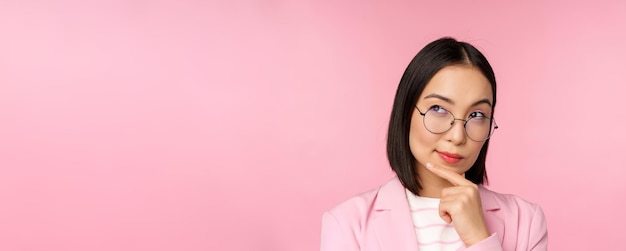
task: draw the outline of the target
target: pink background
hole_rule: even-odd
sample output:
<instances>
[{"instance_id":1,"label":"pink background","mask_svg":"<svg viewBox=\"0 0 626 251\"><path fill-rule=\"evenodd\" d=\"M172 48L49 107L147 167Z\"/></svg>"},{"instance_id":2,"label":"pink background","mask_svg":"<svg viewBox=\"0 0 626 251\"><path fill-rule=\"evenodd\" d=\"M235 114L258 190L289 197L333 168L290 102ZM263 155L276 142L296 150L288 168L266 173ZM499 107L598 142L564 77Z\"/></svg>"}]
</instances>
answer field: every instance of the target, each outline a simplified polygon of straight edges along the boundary
<instances>
[{"instance_id":1,"label":"pink background","mask_svg":"<svg viewBox=\"0 0 626 251\"><path fill-rule=\"evenodd\" d=\"M596 4L592 1L524 1L518 4L499 1L436 1L235 1L214 2L165 0L161 1L26 1L10 0L0 2L0 250L318 250L321 213L350 196L379 185L392 176L385 158L386 128L395 89L407 62L427 43L446 34L476 44L493 64L499 84L496 118L501 127L493 138L488 163L492 190L514 193L542 205L548 219L551 250L612 250L623 241L626 190L624 157L626 25L626 2L618 0Z\"/></svg>"}]
</instances>

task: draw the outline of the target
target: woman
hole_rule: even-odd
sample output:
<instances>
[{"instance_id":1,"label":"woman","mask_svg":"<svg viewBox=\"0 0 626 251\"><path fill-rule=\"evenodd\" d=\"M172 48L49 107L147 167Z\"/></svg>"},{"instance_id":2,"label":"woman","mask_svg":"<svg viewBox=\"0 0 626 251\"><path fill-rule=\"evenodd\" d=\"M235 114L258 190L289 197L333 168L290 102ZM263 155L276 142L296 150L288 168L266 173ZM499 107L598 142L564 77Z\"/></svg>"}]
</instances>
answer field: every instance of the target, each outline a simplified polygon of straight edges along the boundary
<instances>
[{"instance_id":1,"label":"woman","mask_svg":"<svg viewBox=\"0 0 626 251\"><path fill-rule=\"evenodd\" d=\"M402 76L395 98L388 131L387 152L391 167L397 176L378 188L353 197L325 213L323 217L321 251L371 250L547 250L547 229L544 215L540 207L516 196L496 193L482 186L487 180L485 165L486 155L490 137L497 126L493 116L496 103L496 83L494 73L487 59L472 45L449 38L443 38L426 45L412 60Z\"/></svg>"}]
</instances>

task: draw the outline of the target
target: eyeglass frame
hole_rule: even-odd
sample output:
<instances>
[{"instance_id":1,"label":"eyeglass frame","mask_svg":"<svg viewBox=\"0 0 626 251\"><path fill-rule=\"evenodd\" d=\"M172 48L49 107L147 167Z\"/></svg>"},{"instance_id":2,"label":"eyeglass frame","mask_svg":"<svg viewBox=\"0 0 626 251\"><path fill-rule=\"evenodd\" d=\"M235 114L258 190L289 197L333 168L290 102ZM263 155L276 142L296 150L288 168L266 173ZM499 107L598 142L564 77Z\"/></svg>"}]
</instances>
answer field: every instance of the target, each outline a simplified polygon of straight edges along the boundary
<instances>
[{"instance_id":1,"label":"eyeglass frame","mask_svg":"<svg viewBox=\"0 0 626 251\"><path fill-rule=\"evenodd\" d=\"M456 118L456 116L450 111L442 107L445 111L451 115L453 119L450 124L449 128L442 132L437 133L433 132L426 126L425 121L425 116L428 111L423 113L416 104L415 107L418 111L418 112L423 118L423 125L425 129L434 134L442 134L450 130L453 126L455 121L459 120L464 122L463 124L464 132L467 137L473 141L478 142L484 142L491 138L496 129L500 128L499 127L496 122L494 117L488 117L490 121L490 123L493 123L493 129L490 128L489 132L488 137L481 141L476 140L470 137L468 134L466 126L467 122L474 118L466 119L462 119Z\"/></svg>"}]
</instances>

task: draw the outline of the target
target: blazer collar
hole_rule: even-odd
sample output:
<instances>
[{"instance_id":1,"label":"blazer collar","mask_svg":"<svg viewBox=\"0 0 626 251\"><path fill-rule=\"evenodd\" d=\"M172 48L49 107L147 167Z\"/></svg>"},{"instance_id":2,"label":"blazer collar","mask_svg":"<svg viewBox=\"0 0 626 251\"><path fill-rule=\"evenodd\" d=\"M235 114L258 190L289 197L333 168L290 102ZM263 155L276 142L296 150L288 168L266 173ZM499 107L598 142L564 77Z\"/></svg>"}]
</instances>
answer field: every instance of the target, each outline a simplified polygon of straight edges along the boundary
<instances>
[{"instance_id":1,"label":"blazer collar","mask_svg":"<svg viewBox=\"0 0 626 251\"><path fill-rule=\"evenodd\" d=\"M408 202L404 188L397 177L395 177L380 187L374 207L374 210L376 215L373 222L379 242L381 250L418 250L417 240Z\"/></svg>"},{"instance_id":2,"label":"blazer collar","mask_svg":"<svg viewBox=\"0 0 626 251\"><path fill-rule=\"evenodd\" d=\"M374 222L377 234L382 250L418 250L417 240L408 202L406 195L406 191L397 176L380 187L374 207L374 210L377 215ZM479 191L483 208L483 213L488 229L492 234L496 232L502 244L504 233L504 221L495 214L500 208L500 206L495 193L479 185Z\"/></svg>"}]
</instances>

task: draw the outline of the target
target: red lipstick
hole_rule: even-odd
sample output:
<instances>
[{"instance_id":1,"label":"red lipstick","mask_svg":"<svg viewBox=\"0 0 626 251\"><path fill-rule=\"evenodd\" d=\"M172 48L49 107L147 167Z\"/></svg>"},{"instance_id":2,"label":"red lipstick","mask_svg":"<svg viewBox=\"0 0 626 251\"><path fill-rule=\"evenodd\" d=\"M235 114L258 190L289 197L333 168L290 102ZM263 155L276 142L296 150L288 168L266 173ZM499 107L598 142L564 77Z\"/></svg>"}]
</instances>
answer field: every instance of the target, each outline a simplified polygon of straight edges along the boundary
<instances>
[{"instance_id":1,"label":"red lipstick","mask_svg":"<svg viewBox=\"0 0 626 251\"><path fill-rule=\"evenodd\" d=\"M445 152L441 152L437 151L437 153L440 157L443 160L447 163L453 164L459 162L463 157L457 154L454 154Z\"/></svg>"}]
</instances>

